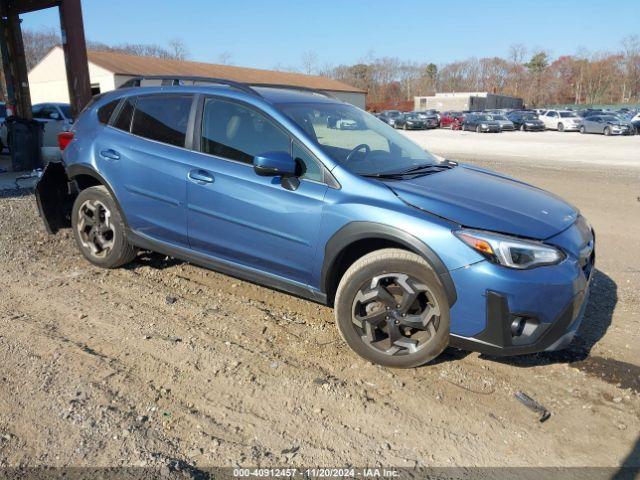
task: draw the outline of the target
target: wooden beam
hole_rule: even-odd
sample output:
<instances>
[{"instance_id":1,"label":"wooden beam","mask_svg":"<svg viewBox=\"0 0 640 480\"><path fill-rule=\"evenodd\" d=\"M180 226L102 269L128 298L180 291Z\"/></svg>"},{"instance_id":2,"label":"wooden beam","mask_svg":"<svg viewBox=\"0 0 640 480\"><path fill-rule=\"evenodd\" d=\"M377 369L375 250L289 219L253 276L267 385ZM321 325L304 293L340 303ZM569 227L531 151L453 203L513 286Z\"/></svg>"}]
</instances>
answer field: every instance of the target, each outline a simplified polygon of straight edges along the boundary
<instances>
[{"instance_id":1,"label":"wooden beam","mask_svg":"<svg viewBox=\"0 0 640 480\"><path fill-rule=\"evenodd\" d=\"M15 115L30 120L32 117L30 92L28 80L28 73L25 53L20 23L21 23L18 13L12 10L2 12L6 15L5 31L6 43L9 59L9 64L12 75L15 100Z\"/></svg>"},{"instance_id":2,"label":"wooden beam","mask_svg":"<svg viewBox=\"0 0 640 480\"><path fill-rule=\"evenodd\" d=\"M44 9L58 6L60 0L11 0L7 3L9 4L9 9L13 10L20 14L31 12Z\"/></svg>"},{"instance_id":3,"label":"wooden beam","mask_svg":"<svg viewBox=\"0 0 640 480\"><path fill-rule=\"evenodd\" d=\"M62 32L62 37L71 107L73 115L77 116L92 97L91 91L89 71L81 5L80 0L61 0L60 7L60 21Z\"/></svg>"}]
</instances>

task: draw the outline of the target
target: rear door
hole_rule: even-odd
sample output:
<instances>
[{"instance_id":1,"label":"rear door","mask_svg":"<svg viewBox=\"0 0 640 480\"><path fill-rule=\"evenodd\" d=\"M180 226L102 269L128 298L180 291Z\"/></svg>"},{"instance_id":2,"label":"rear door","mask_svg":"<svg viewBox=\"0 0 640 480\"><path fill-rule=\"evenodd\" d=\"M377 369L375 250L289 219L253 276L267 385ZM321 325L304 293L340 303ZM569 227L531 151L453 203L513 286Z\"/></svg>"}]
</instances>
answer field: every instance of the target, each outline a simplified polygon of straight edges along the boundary
<instances>
[{"instance_id":1,"label":"rear door","mask_svg":"<svg viewBox=\"0 0 640 480\"><path fill-rule=\"evenodd\" d=\"M192 249L218 259L239 264L307 285L310 280L317 243L317 238L327 186L324 182L325 173L318 161L281 126L261 112L246 104L214 97L203 99L200 118L200 129L196 128L195 151L190 154L188 178L188 220L189 240ZM252 164L255 155L281 151L292 153L299 163L301 176L298 188L287 188L278 177L262 177L254 172Z\"/></svg>"},{"instance_id":2,"label":"rear door","mask_svg":"<svg viewBox=\"0 0 640 480\"><path fill-rule=\"evenodd\" d=\"M153 240L182 247L188 247L186 216L186 178L189 168L185 160L185 146L194 96L189 94L152 94L127 98L120 107L112 127L108 127L95 143L95 156L100 171L105 172L114 190L130 226L135 232Z\"/></svg>"}]
</instances>

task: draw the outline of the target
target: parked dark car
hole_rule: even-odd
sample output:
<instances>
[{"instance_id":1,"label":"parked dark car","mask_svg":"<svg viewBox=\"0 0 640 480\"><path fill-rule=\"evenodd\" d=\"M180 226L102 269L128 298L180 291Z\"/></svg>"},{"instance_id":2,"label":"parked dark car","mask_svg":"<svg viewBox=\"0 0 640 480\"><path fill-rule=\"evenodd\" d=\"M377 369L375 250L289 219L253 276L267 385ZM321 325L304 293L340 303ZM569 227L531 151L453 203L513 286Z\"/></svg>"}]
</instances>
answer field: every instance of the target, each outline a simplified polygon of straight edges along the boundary
<instances>
[{"instance_id":1,"label":"parked dark car","mask_svg":"<svg viewBox=\"0 0 640 480\"><path fill-rule=\"evenodd\" d=\"M395 127L396 120L401 119L403 115L401 111L395 110L385 110L380 114L378 118L389 125Z\"/></svg>"},{"instance_id":2,"label":"parked dark car","mask_svg":"<svg viewBox=\"0 0 640 480\"><path fill-rule=\"evenodd\" d=\"M501 127L499 123L491 119L490 116L483 114L469 114L465 116L465 119L462 125L462 130L466 130L475 131L478 133L487 132L502 132Z\"/></svg>"},{"instance_id":3,"label":"parked dark car","mask_svg":"<svg viewBox=\"0 0 640 480\"><path fill-rule=\"evenodd\" d=\"M440 127L443 128L459 129L460 125L464 122L464 115L462 112L452 111L448 111L441 114L440 123Z\"/></svg>"},{"instance_id":4,"label":"parked dark car","mask_svg":"<svg viewBox=\"0 0 640 480\"><path fill-rule=\"evenodd\" d=\"M514 111L509 113L506 117L513 122L515 128L524 131L545 131L545 125L538 117L534 112L530 111Z\"/></svg>"},{"instance_id":5,"label":"parked dark car","mask_svg":"<svg viewBox=\"0 0 640 480\"><path fill-rule=\"evenodd\" d=\"M403 114L402 119L397 119L395 124L396 128L402 128L405 130L421 130L427 128L427 121L420 115L416 112L410 112ZM400 120L403 122L400 124Z\"/></svg>"},{"instance_id":6,"label":"parked dark car","mask_svg":"<svg viewBox=\"0 0 640 480\"><path fill-rule=\"evenodd\" d=\"M418 115L426 124L426 128L436 128L439 126L440 120L437 114L430 111L421 111L417 112L411 112Z\"/></svg>"},{"instance_id":7,"label":"parked dark car","mask_svg":"<svg viewBox=\"0 0 640 480\"><path fill-rule=\"evenodd\" d=\"M594 133L608 135L634 135L634 126L629 122L622 120L618 117L613 115L593 115L583 119L579 131L582 133Z\"/></svg>"},{"instance_id":8,"label":"parked dark car","mask_svg":"<svg viewBox=\"0 0 640 480\"><path fill-rule=\"evenodd\" d=\"M628 120L633 126L636 134L640 135L640 112L631 112L628 117Z\"/></svg>"}]
</instances>

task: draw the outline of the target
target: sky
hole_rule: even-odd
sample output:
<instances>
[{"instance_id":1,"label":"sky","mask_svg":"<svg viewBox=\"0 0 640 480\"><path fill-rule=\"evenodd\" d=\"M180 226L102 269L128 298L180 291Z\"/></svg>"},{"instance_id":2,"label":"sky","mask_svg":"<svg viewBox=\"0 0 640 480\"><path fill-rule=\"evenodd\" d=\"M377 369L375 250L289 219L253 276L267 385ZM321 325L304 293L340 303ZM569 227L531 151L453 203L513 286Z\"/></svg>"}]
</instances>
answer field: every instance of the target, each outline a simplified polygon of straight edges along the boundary
<instances>
[{"instance_id":1,"label":"sky","mask_svg":"<svg viewBox=\"0 0 640 480\"><path fill-rule=\"evenodd\" d=\"M482 1L402 0L181 0L82 0L86 38L110 44L129 43L151 43L165 45L172 39L180 39L186 44L191 60L216 63L225 55L234 65L260 68L301 69L304 52L316 52L319 66L357 63L372 57L390 56L416 62L441 64L471 57L507 56L511 44L525 44L530 50L545 49L552 57L575 53L580 49L591 51L618 51L623 36L640 34L640 0L595 1L591 0L486 0ZM60 27L56 8L24 15L23 28Z\"/></svg>"}]
</instances>

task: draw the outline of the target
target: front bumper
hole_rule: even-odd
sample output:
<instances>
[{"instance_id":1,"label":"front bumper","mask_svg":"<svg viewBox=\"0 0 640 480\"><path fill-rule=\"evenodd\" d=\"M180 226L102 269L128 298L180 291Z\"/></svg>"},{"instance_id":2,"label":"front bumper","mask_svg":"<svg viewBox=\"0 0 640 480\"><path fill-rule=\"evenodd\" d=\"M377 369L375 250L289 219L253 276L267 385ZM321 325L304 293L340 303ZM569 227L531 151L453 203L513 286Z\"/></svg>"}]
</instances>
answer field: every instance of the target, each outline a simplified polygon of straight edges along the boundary
<instances>
[{"instance_id":1,"label":"front bumper","mask_svg":"<svg viewBox=\"0 0 640 480\"><path fill-rule=\"evenodd\" d=\"M567 252L567 258L557 265L536 268L529 270L513 270L484 261L450 272L458 293L458 298L451 310L451 328L450 345L465 350L477 351L495 356L508 356L564 349L571 343L581 323L588 298L590 281L593 274L595 262L594 238L591 230L574 226L550 240Z\"/></svg>"},{"instance_id":2,"label":"front bumper","mask_svg":"<svg viewBox=\"0 0 640 480\"><path fill-rule=\"evenodd\" d=\"M530 131L545 131L546 128L545 128L544 124L538 125L530 125L524 124L524 126L525 130Z\"/></svg>"}]
</instances>

